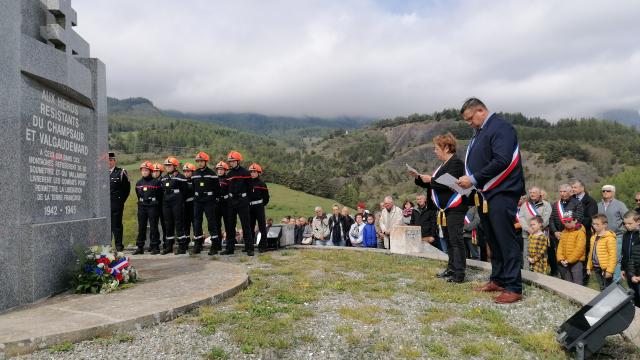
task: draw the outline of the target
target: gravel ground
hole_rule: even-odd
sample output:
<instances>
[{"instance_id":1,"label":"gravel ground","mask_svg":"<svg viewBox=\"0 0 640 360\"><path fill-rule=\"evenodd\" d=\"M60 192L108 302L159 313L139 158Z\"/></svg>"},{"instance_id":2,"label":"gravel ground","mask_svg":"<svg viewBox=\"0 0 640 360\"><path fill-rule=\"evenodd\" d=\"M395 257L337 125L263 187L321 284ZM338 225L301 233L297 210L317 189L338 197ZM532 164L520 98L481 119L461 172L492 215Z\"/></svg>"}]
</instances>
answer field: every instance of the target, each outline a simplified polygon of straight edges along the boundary
<instances>
[{"instance_id":1,"label":"gravel ground","mask_svg":"<svg viewBox=\"0 0 640 360\"><path fill-rule=\"evenodd\" d=\"M205 335L197 319L197 314L188 314L171 322L107 338L81 342L68 351L43 350L18 359L26 359L201 359L215 347L223 349L225 353L221 358L236 359L386 359L399 357L428 359L435 357L423 350L411 356L411 352L403 353L401 349L416 347L416 339L424 330L424 325L418 320L426 308L439 306L424 293L398 291L392 298L371 299L354 296L347 292L327 295L312 303L303 304L315 313L314 317L303 320L296 330L297 334L307 334L315 340L281 350L261 350L256 354L243 354L222 325L214 334ZM470 304L446 304L453 314L460 314L474 306L499 310L515 327L533 332L555 332L556 327L579 308L538 288L527 286L525 291L527 301L508 306L493 304L485 298L473 299ZM461 341L475 341L475 334L454 336L443 330L460 318L430 324L428 340L449 347ZM612 336L597 359L640 359L633 346L623 340L621 336ZM378 306L381 310L376 316L381 320L369 324L342 316L337 310L341 307L356 307L364 305ZM515 345L508 340L482 334L485 338L508 349L502 359L516 358L533 359L537 357L520 351L509 351ZM256 258L236 257L222 261L242 262L251 269L269 269L272 265L263 263ZM485 279L486 274L472 270L467 278L472 281ZM220 311L233 311L233 299L215 307ZM401 288L411 286L413 279L398 278L397 283ZM351 278L360 279L364 274L354 271L341 273ZM444 358L461 358L454 352L440 356ZM391 350L375 351L382 344L387 344ZM480 359L488 357L470 355L465 358ZM336 328L347 329L341 332Z\"/></svg>"}]
</instances>

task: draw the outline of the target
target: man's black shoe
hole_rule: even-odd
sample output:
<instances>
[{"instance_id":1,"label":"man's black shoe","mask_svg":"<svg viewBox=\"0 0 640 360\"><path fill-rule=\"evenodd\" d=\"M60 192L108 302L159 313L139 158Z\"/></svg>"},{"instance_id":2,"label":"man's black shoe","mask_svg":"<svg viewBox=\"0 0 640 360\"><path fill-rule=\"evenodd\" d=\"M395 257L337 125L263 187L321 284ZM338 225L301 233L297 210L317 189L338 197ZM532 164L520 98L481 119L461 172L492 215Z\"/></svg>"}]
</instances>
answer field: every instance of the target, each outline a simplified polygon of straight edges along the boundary
<instances>
[{"instance_id":1,"label":"man's black shoe","mask_svg":"<svg viewBox=\"0 0 640 360\"><path fill-rule=\"evenodd\" d=\"M247 251L247 255L250 256L254 256L254 251Z\"/></svg>"},{"instance_id":2,"label":"man's black shoe","mask_svg":"<svg viewBox=\"0 0 640 360\"><path fill-rule=\"evenodd\" d=\"M463 283L465 282L464 277L451 277L446 280L446 281L452 283Z\"/></svg>"},{"instance_id":3,"label":"man's black shoe","mask_svg":"<svg viewBox=\"0 0 640 360\"><path fill-rule=\"evenodd\" d=\"M144 254L144 248L139 247L139 248L136 249L133 253L133 255L137 255Z\"/></svg>"},{"instance_id":4,"label":"man's black shoe","mask_svg":"<svg viewBox=\"0 0 640 360\"><path fill-rule=\"evenodd\" d=\"M218 254L218 250L216 250L212 248L208 253L209 256L217 255Z\"/></svg>"},{"instance_id":5,"label":"man's black shoe","mask_svg":"<svg viewBox=\"0 0 640 360\"><path fill-rule=\"evenodd\" d=\"M152 248L150 253L153 255L157 255L160 254L160 250L157 248Z\"/></svg>"},{"instance_id":6,"label":"man's black shoe","mask_svg":"<svg viewBox=\"0 0 640 360\"><path fill-rule=\"evenodd\" d=\"M437 274L436 277L439 278L445 278L452 277L454 275L453 271L449 270L443 270L443 271Z\"/></svg>"},{"instance_id":7,"label":"man's black shoe","mask_svg":"<svg viewBox=\"0 0 640 360\"><path fill-rule=\"evenodd\" d=\"M219 253L221 255L232 255L235 253L232 251L224 250Z\"/></svg>"}]
</instances>

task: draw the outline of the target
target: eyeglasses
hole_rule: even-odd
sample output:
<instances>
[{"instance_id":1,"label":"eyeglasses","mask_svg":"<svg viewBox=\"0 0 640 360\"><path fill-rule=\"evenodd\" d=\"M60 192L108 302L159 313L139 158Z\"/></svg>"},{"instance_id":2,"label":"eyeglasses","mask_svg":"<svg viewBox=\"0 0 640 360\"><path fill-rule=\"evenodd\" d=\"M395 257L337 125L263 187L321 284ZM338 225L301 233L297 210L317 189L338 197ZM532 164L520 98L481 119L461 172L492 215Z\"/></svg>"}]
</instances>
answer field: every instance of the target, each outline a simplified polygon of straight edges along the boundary
<instances>
[{"instance_id":1,"label":"eyeglasses","mask_svg":"<svg viewBox=\"0 0 640 360\"><path fill-rule=\"evenodd\" d=\"M637 199L634 201L639 202L640 202L640 199Z\"/></svg>"},{"instance_id":2,"label":"eyeglasses","mask_svg":"<svg viewBox=\"0 0 640 360\"><path fill-rule=\"evenodd\" d=\"M608 192L612 192L612 190L602 190L603 193Z\"/></svg>"}]
</instances>

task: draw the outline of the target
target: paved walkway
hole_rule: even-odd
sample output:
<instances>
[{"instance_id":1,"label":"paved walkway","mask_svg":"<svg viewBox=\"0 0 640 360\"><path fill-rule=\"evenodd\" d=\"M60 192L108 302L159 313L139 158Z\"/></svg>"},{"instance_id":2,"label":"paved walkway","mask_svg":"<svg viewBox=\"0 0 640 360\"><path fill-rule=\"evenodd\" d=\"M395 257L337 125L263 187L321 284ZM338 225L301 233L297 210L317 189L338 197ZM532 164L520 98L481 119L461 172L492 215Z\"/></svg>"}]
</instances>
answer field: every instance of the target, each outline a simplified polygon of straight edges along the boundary
<instances>
[{"instance_id":1,"label":"paved walkway","mask_svg":"<svg viewBox=\"0 0 640 360\"><path fill-rule=\"evenodd\" d=\"M0 358L29 352L67 341L74 342L110 334L117 330L126 331L170 320L182 313L202 305L216 303L237 293L248 285L248 276L245 268L237 265L197 257L181 256L158 256L145 255L132 257L133 266L137 269L142 280L131 288L102 295L85 295L67 294L56 296L36 304L0 315Z\"/></svg>"}]
</instances>

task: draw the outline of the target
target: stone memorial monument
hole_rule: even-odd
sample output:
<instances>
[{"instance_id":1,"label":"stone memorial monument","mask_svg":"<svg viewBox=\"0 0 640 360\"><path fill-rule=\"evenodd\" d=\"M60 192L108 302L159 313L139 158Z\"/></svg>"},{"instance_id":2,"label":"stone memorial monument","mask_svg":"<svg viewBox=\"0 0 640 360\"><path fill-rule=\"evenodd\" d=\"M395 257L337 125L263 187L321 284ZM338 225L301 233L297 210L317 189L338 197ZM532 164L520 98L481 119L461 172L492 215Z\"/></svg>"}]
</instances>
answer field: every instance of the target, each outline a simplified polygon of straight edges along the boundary
<instances>
[{"instance_id":1,"label":"stone memorial monument","mask_svg":"<svg viewBox=\"0 0 640 360\"><path fill-rule=\"evenodd\" d=\"M390 232L390 252L401 254L423 254L427 253L438 258L447 259L447 255L427 242L422 240L421 235L421 230L420 226L401 226L395 225Z\"/></svg>"},{"instance_id":2,"label":"stone memorial monument","mask_svg":"<svg viewBox=\"0 0 640 360\"><path fill-rule=\"evenodd\" d=\"M37 300L63 290L68 286L69 270L75 267L74 249L89 245L110 243L109 192L107 155L107 114L105 65L97 59L90 58L88 43L72 30L77 23L77 16L69 0L0 0L2 18L0 24L0 139L2 144L3 180L0 189L0 311Z\"/></svg>"}]
</instances>

